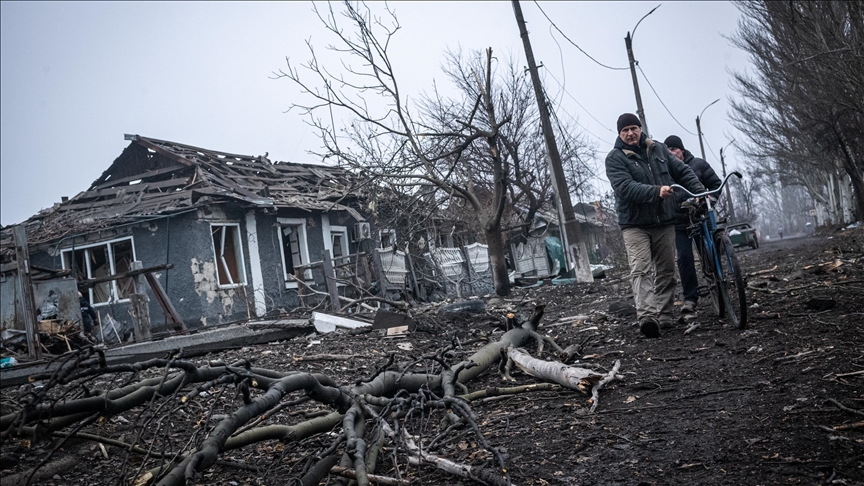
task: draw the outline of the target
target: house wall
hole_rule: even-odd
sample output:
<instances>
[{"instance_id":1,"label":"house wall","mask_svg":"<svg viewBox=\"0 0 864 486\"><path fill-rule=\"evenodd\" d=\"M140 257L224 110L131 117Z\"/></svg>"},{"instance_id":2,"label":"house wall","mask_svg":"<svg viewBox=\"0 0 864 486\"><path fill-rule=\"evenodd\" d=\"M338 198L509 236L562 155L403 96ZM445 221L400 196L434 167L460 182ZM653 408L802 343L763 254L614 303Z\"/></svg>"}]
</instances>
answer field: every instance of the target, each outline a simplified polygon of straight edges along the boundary
<instances>
[{"instance_id":1,"label":"house wall","mask_svg":"<svg viewBox=\"0 0 864 486\"><path fill-rule=\"evenodd\" d=\"M10 272L0 274L0 329L16 329L16 319L15 298L16 294L15 285L15 273Z\"/></svg>"},{"instance_id":2,"label":"house wall","mask_svg":"<svg viewBox=\"0 0 864 486\"><path fill-rule=\"evenodd\" d=\"M76 249L88 244L112 240L132 235L134 243L135 257L146 267L169 263L175 265L172 269L154 273L187 326L191 329L265 316L259 314L262 309L268 314L282 313L300 305L296 289L286 289L280 243L278 218L302 219L306 221L308 255L312 262L320 261L325 247L322 214L290 209L269 210L259 209L250 210L231 204L220 204L173 216L102 231L75 238ZM230 288L220 287L210 224L239 224L246 285ZM72 248L72 238L60 242L60 246L39 249L31 256L33 264L56 269L62 268L61 250ZM116 321L131 321L126 302L94 305L101 314L110 314ZM164 313L147 285L152 326L156 332L165 325ZM336 212L326 215L330 225L352 227L354 220L345 212ZM249 237L247 223L254 220L257 239ZM12 292L10 301L14 301L14 289L3 283L4 303L8 292ZM257 250L259 269L253 271L253 256ZM349 241L349 252L356 252L356 244ZM256 310L256 297L259 305Z\"/></svg>"},{"instance_id":3,"label":"house wall","mask_svg":"<svg viewBox=\"0 0 864 486\"><path fill-rule=\"evenodd\" d=\"M311 262L321 261L325 245L325 226L344 226L349 228L348 252L357 252L357 244L350 241L351 229L355 221L347 212L313 213L297 209L281 208L275 212L259 210L255 212L258 240L258 252L260 257L264 296L267 312L283 312L300 305L297 288L286 288L284 274L283 262L279 236L280 227L279 218L301 219L306 222L306 228L308 257ZM322 284L320 272L312 272L317 284ZM325 224L325 218L329 224Z\"/></svg>"},{"instance_id":4,"label":"house wall","mask_svg":"<svg viewBox=\"0 0 864 486\"><path fill-rule=\"evenodd\" d=\"M194 328L245 319L248 314L244 287L227 289L219 288L210 223L240 223L241 236L245 228L242 209L223 205L126 226L105 230L74 238L75 247L129 236L133 237L135 256L146 267L169 263L175 265L173 269L154 273L188 328ZM73 239L66 239L57 247L43 248L31 255L33 264L56 269L62 268L61 250L73 248ZM103 315L110 314L115 320L127 322L131 320L126 302L95 304L94 308ZM150 315L153 329L157 331L165 324L164 314L149 286L145 285L150 301ZM244 239L243 246L246 281L250 281L248 246Z\"/></svg>"}]
</instances>

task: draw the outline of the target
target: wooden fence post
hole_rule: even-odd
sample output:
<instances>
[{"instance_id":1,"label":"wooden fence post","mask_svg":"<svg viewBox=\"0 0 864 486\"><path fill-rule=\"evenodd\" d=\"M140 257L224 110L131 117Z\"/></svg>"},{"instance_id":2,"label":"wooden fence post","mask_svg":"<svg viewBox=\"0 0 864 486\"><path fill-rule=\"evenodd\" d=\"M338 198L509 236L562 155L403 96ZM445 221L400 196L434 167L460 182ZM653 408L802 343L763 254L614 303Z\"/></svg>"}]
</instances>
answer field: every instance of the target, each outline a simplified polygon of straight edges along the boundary
<instances>
[{"instance_id":1,"label":"wooden fence post","mask_svg":"<svg viewBox=\"0 0 864 486\"><path fill-rule=\"evenodd\" d=\"M377 274L379 286L379 297L386 299L387 293L387 288L389 283L385 274L382 261L379 253L377 248L373 248L372 252L373 254L373 264L375 268Z\"/></svg>"},{"instance_id":2,"label":"wooden fence post","mask_svg":"<svg viewBox=\"0 0 864 486\"><path fill-rule=\"evenodd\" d=\"M334 267L333 267L329 250L326 249L322 251L322 257L324 280L329 294L330 302L330 309L334 312L339 312L341 309L339 298L338 289Z\"/></svg>"},{"instance_id":3,"label":"wooden fence post","mask_svg":"<svg viewBox=\"0 0 864 486\"><path fill-rule=\"evenodd\" d=\"M134 287L134 292L129 295L130 305L129 312L132 317L133 323L133 330L135 341L147 340L151 338L151 325L149 313L149 298L146 294L143 275L139 274L133 277ZM140 270L144 267L141 261L133 261L131 265L131 270Z\"/></svg>"}]
</instances>

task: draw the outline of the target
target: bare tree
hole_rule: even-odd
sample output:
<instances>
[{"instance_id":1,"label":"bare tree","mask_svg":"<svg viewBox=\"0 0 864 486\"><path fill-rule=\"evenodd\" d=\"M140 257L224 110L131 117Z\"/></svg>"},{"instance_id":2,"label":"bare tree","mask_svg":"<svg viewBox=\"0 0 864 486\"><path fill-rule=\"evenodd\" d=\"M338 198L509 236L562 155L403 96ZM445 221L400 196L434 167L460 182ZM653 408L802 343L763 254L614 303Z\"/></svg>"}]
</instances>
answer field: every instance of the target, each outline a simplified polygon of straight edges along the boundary
<instances>
[{"instance_id":1,"label":"bare tree","mask_svg":"<svg viewBox=\"0 0 864 486\"><path fill-rule=\"evenodd\" d=\"M496 293L504 295L510 292L500 225L505 205L506 185L510 168L502 155L498 139L500 128L511 120L495 113L491 49L487 51L484 70L471 72L478 94L476 98L454 100L436 96L440 102L433 107L427 101L414 110L401 92L388 51L392 37L400 27L394 14L388 9L386 21L373 15L368 7L345 2L342 15L352 26L353 34L343 30L332 7L319 15L324 27L338 38L338 44L328 48L344 56L342 74L334 74L318 62L313 46L309 44L312 59L303 65L316 81L308 83L291 64L277 75L295 81L311 98L313 103L294 105L310 115L311 124L318 129L324 145L323 157L353 168L367 178L387 186L405 188L410 194L424 186L436 188L451 197L460 199L473 208L488 245ZM354 117L348 126L338 127L334 113L341 111ZM352 67L354 61L360 61L362 68ZM320 119L320 113L326 113L327 120Z\"/></svg>"},{"instance_id":2,"label":"bare tree","mask_svg":"<svg viewBox=\"0 0 864 486\"><path fill-rule=\"evenodd\" d=\"M732 43L749 53L755 68L753 75L735 73L735 88L743 97L743 101L733 101L733 123L751 139L744 146L745 153L752 157L753 168L765 175L773 175L781 185L806 187L812 199L829 206L841 198L836 192L843 187L834 182L839 179L848 180L854 195L854 211L859 219L864 215L864 63L864 9L859 2L809 1L771 2L737 2L743 17Z\"/></svg>"}]
</instances>

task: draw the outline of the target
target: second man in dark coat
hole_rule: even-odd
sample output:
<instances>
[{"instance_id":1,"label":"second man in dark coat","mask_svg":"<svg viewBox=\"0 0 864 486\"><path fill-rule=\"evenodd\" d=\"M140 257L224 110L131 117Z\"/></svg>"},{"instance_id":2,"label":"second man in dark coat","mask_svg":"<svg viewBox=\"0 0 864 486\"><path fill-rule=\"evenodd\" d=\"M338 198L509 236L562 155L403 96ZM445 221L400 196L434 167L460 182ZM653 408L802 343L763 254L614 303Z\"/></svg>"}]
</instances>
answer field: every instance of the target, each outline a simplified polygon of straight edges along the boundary
<instances>
[{"instance_id":1,"label":"second man in dark coat","mask_svg":"<svg viewBox=\"0 0 864 486\"><path fill-rule=\"evenodd\" d=\"M681 208L681 204L688 198L687 194L675 194L676 205L679 209L675 224L675 237L677 253L677 264L683 291L683 303L680 309L681 313L691 313L695 311L698 300L698 281L694 261L693 244L687 233L687 227L689 223L688 209ZM721 181L715 172L706 161L693 155L690 151L685 149L679 136L671 135L663 142L672 154L691 168L704 186L709 190L713 191L720 187Z\"/></svg>"}]
</instances>

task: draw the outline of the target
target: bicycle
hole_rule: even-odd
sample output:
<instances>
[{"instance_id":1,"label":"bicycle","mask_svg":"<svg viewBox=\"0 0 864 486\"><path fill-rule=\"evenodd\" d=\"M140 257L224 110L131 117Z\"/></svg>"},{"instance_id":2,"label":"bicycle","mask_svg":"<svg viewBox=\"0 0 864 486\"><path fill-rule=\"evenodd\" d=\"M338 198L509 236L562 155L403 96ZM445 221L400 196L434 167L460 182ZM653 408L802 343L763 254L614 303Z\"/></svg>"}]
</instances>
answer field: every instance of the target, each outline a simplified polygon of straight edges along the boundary
<instances>
[{"instance_id":1,"label":"bicycle","mask_svg":"<svg viewBox=\"0 0 864 486\"><path fill-rule=\"evenodd\" d=\"M719 197L724 186L732 175L742 178L740 172L734 171L725 177L720 187L713 191L696 194L677 184L670 186L675 190L681 190L694 199L703 198L704 203L696 203L692 200L688 200L682 205L690 210L691 224L688 228L688 235L696 244L704 279L708 282L708 287L715 313L721 318L728 316L729 320L740 329L745 329L747 325L747 307L745 291L745 280L736 254L725 228L725 220L718 222L710 196Z\"/></svg>"}]
</instances>

